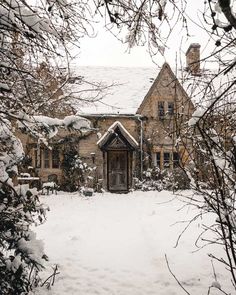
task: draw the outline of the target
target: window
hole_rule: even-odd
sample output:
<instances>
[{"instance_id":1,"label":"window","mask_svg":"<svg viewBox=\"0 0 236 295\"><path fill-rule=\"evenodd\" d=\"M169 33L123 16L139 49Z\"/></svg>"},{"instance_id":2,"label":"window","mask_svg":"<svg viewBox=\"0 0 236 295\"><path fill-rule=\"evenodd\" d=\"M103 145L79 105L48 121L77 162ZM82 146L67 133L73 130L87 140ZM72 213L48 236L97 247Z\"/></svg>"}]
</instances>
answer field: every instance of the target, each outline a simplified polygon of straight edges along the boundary
<instances>
[{"instance_id":1,"label":"window","mask_svg":"<svg viewBox=\"0 0 236 295\"><path fill-rule=\"evenodd\" d=\"M174 103L172 102L168 102L168 114L171 116L175 115L174 114Z\"/></svg>"},{"instance_id":2,"label":"window","mask_svg":"<svg viewBox=\"0 0 236 295\"><path fill-rule=\"evenodd\" d=\"M38 148L34 150L35 163L35 167L37 168L41 168L41 150L42 149Z\"/></svg>"},{"instance_id":3,"label":"window","mask_svg":"<svg viewBox=\"0 0 236 295\"><path fill-rule=\"evenodd\" d=\"M156 163L157 167L159 167L160 169L161 165L161 154L162 153L158 152L156 154Z\"/></svg>"},{"instance_id":4,"label":"window","mask_svg":"<svg viewBox=\"0 0 236 295\"><path fill-rule=\"evenodd\" d=\"M179 153L177 152L173 152L173 168L175 168L179 166L179 158L180 160Z\"/></svg>"},{"instance_id":5,"label":"window","mask_svg":"<svg viewBox=\"0 0 236 295\"><path fill-rule=\"evenodd\" d=\"M164 168L166 168L170 167L170 153L168 152L164 152L164 161L163 165L164 163Z\"/></svg>"},{"instance_id":6,"label":"window","mask_svg":"<svg viewBox=\"0 0 236 295\"><path fill-rule=\"evenodd\" d=\"M45 149L44 152L44 168L50 168L50 153L49 149Z\"/></svg>"},{"instance_id":7,"label":"window","mask_svg":"<svg viewBox=\"0 0 236 295\"><path fill-rule=\"evenodd\" d=\"M158 104L158 114L159 118L164 118L165 114L164 105L164 101L159 101Z\"/></svg>"},{"instance_id":8,"label":"window","mask_svg":"<svg viewBox=\"0 0 236 295\"><path fill-rule=\"evenodd\" d=\"M59 150L57 149L53 149L52 152L52 168L59 168L60 160L59 154Z\"/></svg>"}]
</instances>

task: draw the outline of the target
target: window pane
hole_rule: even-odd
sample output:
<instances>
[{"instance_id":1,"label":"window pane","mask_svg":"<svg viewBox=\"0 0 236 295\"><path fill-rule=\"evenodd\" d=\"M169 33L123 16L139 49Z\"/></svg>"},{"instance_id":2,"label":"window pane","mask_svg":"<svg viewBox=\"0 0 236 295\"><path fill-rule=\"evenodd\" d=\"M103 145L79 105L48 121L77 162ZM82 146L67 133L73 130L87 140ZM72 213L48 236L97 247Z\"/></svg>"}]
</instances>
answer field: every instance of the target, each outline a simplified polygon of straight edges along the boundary
<instances>
[{"instance_id":1,"label":"window pane","mask_svg":"<svg viewBox=\"0 0 236 295\"><path fill-rule=\"evenodd\" d=\"M161 165L161 156L160 152L157 152L156 155L156 163L157 167L160 167Z\"/></svg>"},{"instance_id":2,"label":"window pane","mask_svg":"<svg viewBox=\"0 0 236 295\"><path fill-rule=\"evenodd\" d=\"M179 166L179 158L180 160L179 153L177 152L173 152L173 166L174 168Z\"/></svg>"},{"instance_id":3,"label":"window pane","mask_svg":"<svg viewBox=\"0 0 236 295\"><path fill-rule=\"evenodd\" d=\"M170 153L168 152L164 152L164 165L165 169L166 167L170 167Z\"/></svg>"},{"instance_id":4,"label":"window pane","mask_svg":"<svg viewBox=\"0 0 236 295\"><path fill-rule=\"evenodd\" d=\"M168 102L168 113L169 115L173 115L174 113L174 103L172 102Z\"/></svg>"},{"instance_id":5,"label":"window pane","mask_svg":"<svg viewBox=\"0 0 236 295\"><path fill-rule=\"evenodd\" d=\"M159 101L158 104L158 116L160 117L164 117L165 113L164 106L164 102L163 101Z\"/></svg>"},{"instance_id":6,"label":"window pane","mask_svg":"<svg viewBox=\"0 0 236 295\"><path fill-rule=\"evenodd\" d=\"M49 149L45 149L44 152L44 168L50 168L50 164L49 153Z\"/></svg>"},{"instance_id":7,"label":"window pane","mask_svg":"<svg viewBox=\"0 0 236 295\"><path fill-rule=\"evenodd\" d=\"M59 154L59 150L57 149L53 149L52 152L52 168L59 168L60 161Z\"/></svg>"},{"instance_id":8,"label":"window pane","mask_svg":"<svg viewBox=\"0 0 236 295\"><path fill-rule=\"evenodd\" d=\"M41 150L42 149L38 148L34 150L35 162L35 167L37 168L41 168Z\"/></svg>"}]
</instances>

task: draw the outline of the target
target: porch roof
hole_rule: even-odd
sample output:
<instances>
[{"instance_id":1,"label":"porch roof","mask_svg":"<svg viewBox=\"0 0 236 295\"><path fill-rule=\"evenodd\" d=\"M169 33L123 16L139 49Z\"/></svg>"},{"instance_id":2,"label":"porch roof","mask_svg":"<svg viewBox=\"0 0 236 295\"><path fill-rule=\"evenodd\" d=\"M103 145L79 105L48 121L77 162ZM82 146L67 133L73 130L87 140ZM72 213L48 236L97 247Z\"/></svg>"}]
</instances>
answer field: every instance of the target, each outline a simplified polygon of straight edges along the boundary
<instances>
[{"instance_id":1,"label":"porch roof","mask_svg":"<svg viewBox=\"0 0 236 295\"><path fill-rule=\"evenodd\" d=\"M119 130L122 135L127 141L131 146L132 148L136 149L139 145L137 141L134 138L127 130L119 121L116 121L109 127L106 133L98 140L97 145L100 147L104 146L115 133L116 135L117 130Z\"/></svg>"}]
</instances>

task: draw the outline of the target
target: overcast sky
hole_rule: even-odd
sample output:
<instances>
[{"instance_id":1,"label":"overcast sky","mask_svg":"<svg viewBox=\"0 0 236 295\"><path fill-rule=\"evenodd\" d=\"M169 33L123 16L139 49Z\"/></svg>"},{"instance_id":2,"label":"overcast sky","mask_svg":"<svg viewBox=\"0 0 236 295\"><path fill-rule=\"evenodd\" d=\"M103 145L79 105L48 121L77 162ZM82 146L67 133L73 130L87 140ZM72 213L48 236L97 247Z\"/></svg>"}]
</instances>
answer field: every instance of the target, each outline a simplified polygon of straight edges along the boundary
<instances>
[{"instance_id":1,"label":"overcast sky","mask_svg":"<svg viewBox=\"0 0 236 295\"><path fill-rule=\"evenodd\" d=\"M121 44L111 33L106 31L100 24L99 26L98 33L96 38L83 38L80 45L81 51L76 63L80 65L106 66L145 67L155 66L148 53L146 47L133 48L130 53L127 50L127 44ZM188 21L189 30L191 37L186 37L186 31L182 29L182 26L175 26L174 30L168 43L168 47L165 52L165 56L163 58L160 54L154 61L160 66L166 61L175 67L177 57L179 62L180 56L184 64L185 60L185 53L188 47L192 43L201 43L201 51L202 55L208 54L207 53L206 45L208 44L209 35L192 22L193 21ZM199 17L202 19L200 11L203 11L203 0L198 1L194 0L188 0L188 5L187 12L191 19L200 24ZM179 49L181 44L182 51Z\"/></svg>"}]
</instances>

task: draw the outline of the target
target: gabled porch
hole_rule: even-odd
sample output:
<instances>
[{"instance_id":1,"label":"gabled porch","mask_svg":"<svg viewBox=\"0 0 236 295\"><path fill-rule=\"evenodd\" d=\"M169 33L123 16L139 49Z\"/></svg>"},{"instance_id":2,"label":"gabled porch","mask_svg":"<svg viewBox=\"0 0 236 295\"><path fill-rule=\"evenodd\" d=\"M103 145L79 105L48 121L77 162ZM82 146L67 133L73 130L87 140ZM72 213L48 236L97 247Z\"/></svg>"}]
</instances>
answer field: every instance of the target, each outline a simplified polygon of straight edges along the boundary
<instances>
[{"instance_id":1,"label":"gabled porch","mask_svg":"<svg viewBox=\"0 0 236 295\"><path fill-rule=\"evenodd\" d=\"M138 143L127 130L119 121L117 121L111 125L107 131L101 138L97 143L100 148L103 152L103 170L106 190L113 192L128 192L133 184L133 177L135 166L135 152L138 147Z\"/></svg>"}]
</instances>

